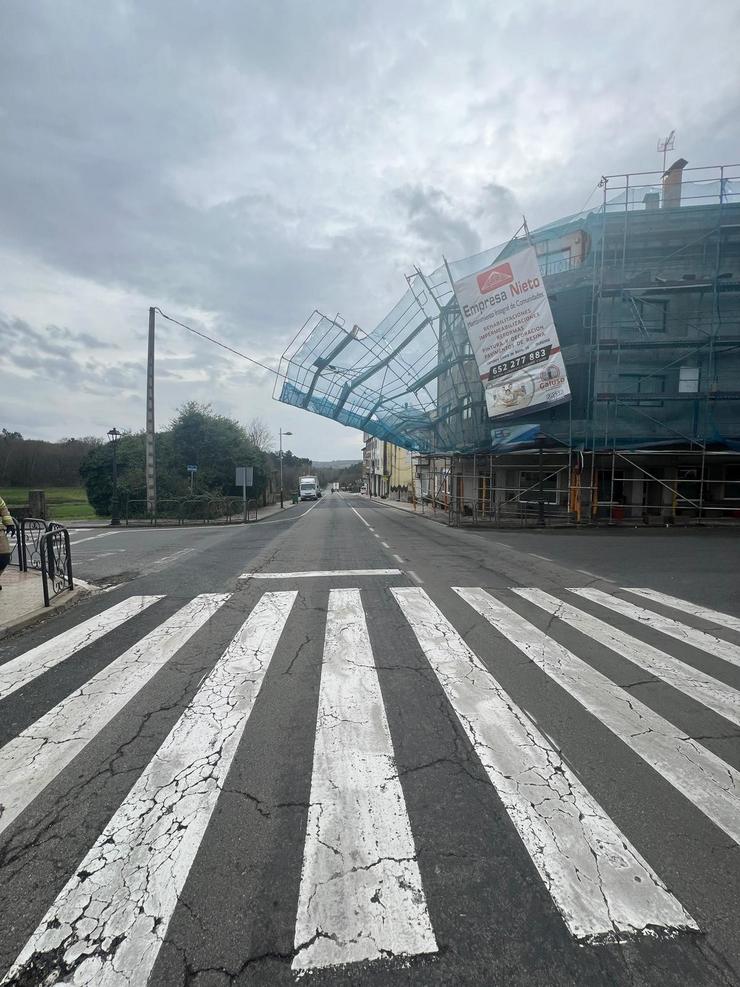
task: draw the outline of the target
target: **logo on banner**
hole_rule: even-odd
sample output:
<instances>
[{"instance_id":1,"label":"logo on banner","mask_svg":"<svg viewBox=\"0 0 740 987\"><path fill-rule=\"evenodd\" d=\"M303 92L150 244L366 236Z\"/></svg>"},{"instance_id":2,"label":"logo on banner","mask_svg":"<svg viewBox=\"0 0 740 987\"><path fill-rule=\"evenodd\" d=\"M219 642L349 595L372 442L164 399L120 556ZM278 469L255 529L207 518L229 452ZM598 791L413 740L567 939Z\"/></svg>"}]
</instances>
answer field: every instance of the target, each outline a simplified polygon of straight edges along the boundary
<instances>
[{"instance_id":1,"label":"logo on banner","mask_svg":"<svg viewBox=\"0 0 740 987\"><path fill-rule=\"evenodd\" d=\"M514 279L511 267L509 263L505 263L501 265L493 267L477 275L477 281L479 290L481 294L485 294L503 286L512 283Z\"/></svg>"}]
</instances>

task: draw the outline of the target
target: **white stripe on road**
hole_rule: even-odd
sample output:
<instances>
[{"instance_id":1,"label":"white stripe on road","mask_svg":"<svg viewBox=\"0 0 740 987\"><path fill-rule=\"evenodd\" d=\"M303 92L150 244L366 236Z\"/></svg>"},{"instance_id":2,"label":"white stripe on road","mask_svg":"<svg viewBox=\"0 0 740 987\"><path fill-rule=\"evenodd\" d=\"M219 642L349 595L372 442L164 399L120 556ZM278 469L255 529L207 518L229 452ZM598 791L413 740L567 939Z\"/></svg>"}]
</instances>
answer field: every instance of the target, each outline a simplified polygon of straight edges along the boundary
<instances>
[{"instance_id":1,"label":"white stripe on road","mask_svg":"<svg viewBox=\"0 0 740 987\"><path fill-rule=\"evenodd\" d=\"M422 589L393 587L392 591L485 769L570 932L580 940L620 940L631 934L653 932L656 928L697 929L693 920L574 774L528 715L517 707Z\"/></svg>"},{"instance_id":2,"label":"white stripe on road","mask_svg":"<svg viewBox=\"0 0 740 987\"><path fill-rule=\"evenodd\" d=\"M64 982L113 987L147 982L189 872L199 848L268 667L297 593L265 593L106 827L30 938L6 977L20 980L33 975L33 954L55 954L58 967L64 967ZM101 906L90 910L91 898Z\"/></svg>"},{"instance_id":3,"label":"white stripe on road","mask_svg":"<svg viewBox=\"0 0 740 987\"><path fill-rule=\"evenodd\" d=\"M513 592L551 614L635 664L649 671L655 676L734 723L740 724L740 692L710 677L668 654L538 589L530 588L514 588Z\"/></svg>"},{"instance_id":4,"label":"white stripe on road","mask_svg":"<svg viewBox=\"0 0 740 987\"><path fill-rule=\"evenodd\" d=\"M0 833L6 828L140 690L212 615L229 598L229 594L205 594L197 597L144 637L0 750Z\"/></svg>"},{"instance_id":5,"label":"white stripe on road","mask_svg":"<svg viewBox=\"0 0 740 987\"><path fill-rule=\"evenodd\" d=\"M287 579L300 578L374 576L401 575L402 571L398 569L351 569L347 570L333 570L263 573L258 572L241 574L240 579Z\"/></svg>"},{"instance_id":6,"label":"white stripe on road","mask_svg":"<svg viewBox=\"0 0 740 987\"><path fill-rule=\"evenodd\" d=\"M73 541L70 541L70 545L77 545L93 540L114 535L120 534L120 531L109 531L99 534L95 535Z\"/></svg>"},{"instance_id":7,"label":"white stripe on road","mask_svg":"<svg viewBox=\"0 0 740 987\"><path fill-rule=\"evenodd\" d=\"M426 904L403 793L398 780L390 734L358 589L330 591L320 690L309 810L295 934L294 969L300 970L392 956L437 952L437 947Z\"/></svg>"},{"instance_id":8,"label":"white stripe on road","mask_svg":"<svg viewBox=\"0 0 740 987\"><path fill-rule=\"evenodd\" d=\"M530 659L688 799L715 824L734 840L740 843L740 773L670 723L564 647L481 589L452 587L458 594Z\"/></svg>"},{"instance_id":9,"label":"white stripe on road","mask_svg":"<svg viewBox=\"0 0 740 987\"><path fill-rule=\"evenodd\" d=\"M368 521L362 517L360 513L353 507L350 508L360 520L364 524L369 528L371 527Z\"/></svg>"},{"instance_id":10,"label":"white stripe on road","mask_svg":"<svg viewBox=\"0 0 740 987\"><path fill-rule=\"evenodd\" d=\"M740 647L715 636L653 611L643 608L599 590L586 587L582 587L569 590L581 596L671 637L736 665L740 666Z\"/></svg>"},{"instance_id":11,"label":"white stripe on road","mask_svg":"<svg viewBox=\"0 0 740 987\"><path fill-rule=\"evenodd\" d=\"M4 698L27 684L35 678L64 661L76 652L85 647L158 601L163 596L133 596L119 603L39 645L0 666L0 699Z\"/></svg>"},{"instance_id":12,"label":"white stripe on road","mask_svg":"<svg viewBox=\"0 0 740 987\"><path fill-rule=\"evenodd\" d=\"M686 601L648 588L639 588L625 587L626 591L649 599L671 608L686 612L712 623L740 632L740 618Z\"/></svg>"}]
</instances>

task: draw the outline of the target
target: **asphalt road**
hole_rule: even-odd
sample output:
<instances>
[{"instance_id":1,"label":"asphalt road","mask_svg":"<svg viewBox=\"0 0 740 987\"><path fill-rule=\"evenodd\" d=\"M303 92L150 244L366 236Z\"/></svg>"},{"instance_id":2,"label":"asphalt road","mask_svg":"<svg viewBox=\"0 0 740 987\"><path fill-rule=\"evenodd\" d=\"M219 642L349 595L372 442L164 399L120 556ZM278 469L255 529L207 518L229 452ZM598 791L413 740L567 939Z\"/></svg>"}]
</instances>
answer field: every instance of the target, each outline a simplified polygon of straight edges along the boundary
<instances>
[{"instance_id":1,"label":"asphalt road","mask_svg":"<svg viewBox=\"0 0 740 987\"><path fill-rule=\"evenodd\" d=\"M0 646L0 975L2 984L290 985L305 971L317 985L735 985L740 983L740 701L740 605L737 538L732 532L471 532L444 527L365 498L333 495L248 527L73 533L76 574L111 589Z\"/></svg>"}]
</instances>

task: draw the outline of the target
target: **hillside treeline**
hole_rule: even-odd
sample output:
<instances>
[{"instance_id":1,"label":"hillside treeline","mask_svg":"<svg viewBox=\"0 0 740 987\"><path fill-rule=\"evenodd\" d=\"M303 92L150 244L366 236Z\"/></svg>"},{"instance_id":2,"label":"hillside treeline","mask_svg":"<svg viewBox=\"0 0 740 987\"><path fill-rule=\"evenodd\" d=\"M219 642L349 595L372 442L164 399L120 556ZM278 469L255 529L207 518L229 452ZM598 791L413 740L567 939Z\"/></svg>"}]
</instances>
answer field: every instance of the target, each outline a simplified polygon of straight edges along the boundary
<instances>
[{"instance_id":1,"label":"hillside treeline","mask_svg":"<svg viewBox=\"0 0 740 987\"><path fill-rule=\"evenodd\" d=\"M54 442L23 438L22 434L3 428L0 434L0 486L5 487L25 487L42 489L48 486L66 487L80 485L80 467L87 454L103 442L97 437L69 438Z\"/></svg>"}]
</instances>

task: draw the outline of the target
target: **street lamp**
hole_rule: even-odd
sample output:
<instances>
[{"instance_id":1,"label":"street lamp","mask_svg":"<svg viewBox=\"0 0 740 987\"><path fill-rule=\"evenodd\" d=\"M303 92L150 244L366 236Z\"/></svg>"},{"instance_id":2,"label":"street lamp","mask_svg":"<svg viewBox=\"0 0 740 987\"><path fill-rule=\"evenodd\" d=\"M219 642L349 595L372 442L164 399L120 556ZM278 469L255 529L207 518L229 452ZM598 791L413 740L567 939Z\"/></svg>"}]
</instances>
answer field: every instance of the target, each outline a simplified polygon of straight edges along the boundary
<instances>
[{"instance_id":1,"label":"street lamp","mask_svg":"<svg viewBox=\"0 0 740 987\"><path fill-rule=\"evenodd\" d=\"M282 440L283 436L290 436L294 434L290 431L283 431L281 427L279 430L279 450L280 472L280 505L282 510L284 507L283 478L283 459Z\"/></svg>"},{"instance_id":2,"label":"street lamp","mask_svg":"<svg viewBox=\"0 0 740 987\"><path fill-rule=\"evenodd\" d=\"M111 525L116 526L120 525L117 485L117 458L116 451L118 442L122 434L115 427L106 432L113 451L112 469L113 489L111 504Z\"/></svg>"}]
</instances>

